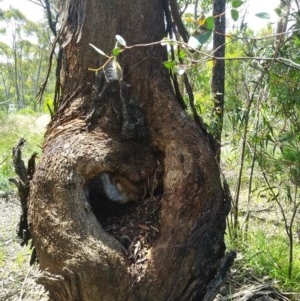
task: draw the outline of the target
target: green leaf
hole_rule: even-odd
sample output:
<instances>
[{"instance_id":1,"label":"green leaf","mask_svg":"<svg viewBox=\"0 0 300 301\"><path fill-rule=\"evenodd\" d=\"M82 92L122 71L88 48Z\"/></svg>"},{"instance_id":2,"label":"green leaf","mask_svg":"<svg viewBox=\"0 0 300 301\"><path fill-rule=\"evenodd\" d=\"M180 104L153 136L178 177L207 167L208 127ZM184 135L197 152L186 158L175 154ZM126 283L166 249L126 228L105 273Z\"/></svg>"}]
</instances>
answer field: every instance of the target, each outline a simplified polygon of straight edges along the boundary
<instances>
[{"instance_id":1,"label":"green leaf","mask_svg":"<svg viewBox=\"0 0 300 301\"><path fill-rule=\"evenodd\" d=\"M214 28L214 17L212 16L208 17L205 19L206 28L207 30L211 30L211 32Z\"/></svg>"},{"instance_id":2,"label":"green leaf","mask_svg":"<svg viewBox=\"0 0 300 301\"><path fill-rule=\"evenodd\" d=\"M112 51L113 56L116 57L123 51L118 47L115 47Z\"/></svg>"},{"instance_id":3,"label":"green leaf","mask_svg":"<svg viewBox=\"0 0 300 301\"><path fill-rule=\"evenodd\" d=\"M100 54L109 58L109 56L105 54L102 50L93 45L94 44L89 43L89 44L94 50Z\"/></svg>"},{"instance_id":4,"label":"green leaf","mask_svg":"<svg viewBox=\"0 0 300 301\"><path fill-rule=\"evenodd\" d=\"M277 9L276 7L274 11L276 12L277 16L281 17L282 15L282 9L279 7L277 7Z\"/></svg>"},{"instance_id":5,"label":"green leaf","mask_svg":"<svg viewBox=\"0 0 300 301\"><path fill-rule=\"evenodd\" d=\"M163 62L163 63L165 67L165 68L170 69L174 68L176 64L176 61L167 61Z\"/></svg>"},{"instance_id":6,"label":"green leaf","mask_svg":"<svg viewBox=\"0 0 300 301\"><path fill-rule=\"evenodd\" d=\"M202 45L208 41L212 33L212 31L210 30L202 30L199 32L194 33L192 37L193 37L198 40L198 42Z\"/></svg>"},{"instance_id":7,"label":"green leaf","mask_svg":"<svg viewBox=\"0 0 300 301\"><path fill-rule=\"evenodd\" d=\"M115 37L118 43L122 46L126 47L126 43L125 39L121 36L120 35L116 35Z\"/></svg>"},{"instance_id":8,"label":"green leaf","mask_svg":"<svg viewBox=\"0 0 300 301\"><path fill-rule=\"evenodd\" d=\"M179 55L178 54L179 58L184 59L186 56L186 52L182 50L180 50Z\"/></svg>"},{"instance_id":9,"label":"green leaf","mask_svg":"<svg viewBox=\"0 0 300 301\"><path fill-rule=\"evenodd\" d=\"M243 3L244 5L244 1L238 0L232 0L231 3L231 4L233 8L237 8L241 6Z\"/></svg>"},{"instance_id":10,"label":"green leaf","mask_svg":"<svg viewBox=\"0 0 300 301\"><path fill-rule=\"evenodd\" d=\"M256 13L255 16L256 16L263 19L270 19L270 15L268 13L264 12L259 12L261 13Z\"/></svg>"},{"instance_id":11,"label":"green leaf","mask_svg":"<svg viewBox=\"0 0 300 301\"><path fill-rule=\"evenodd\" d=\"M234 9L231 9L231 16L234 21L237 21L239 17L239 13L238 10Z\"/></svg>"}]
</instances>

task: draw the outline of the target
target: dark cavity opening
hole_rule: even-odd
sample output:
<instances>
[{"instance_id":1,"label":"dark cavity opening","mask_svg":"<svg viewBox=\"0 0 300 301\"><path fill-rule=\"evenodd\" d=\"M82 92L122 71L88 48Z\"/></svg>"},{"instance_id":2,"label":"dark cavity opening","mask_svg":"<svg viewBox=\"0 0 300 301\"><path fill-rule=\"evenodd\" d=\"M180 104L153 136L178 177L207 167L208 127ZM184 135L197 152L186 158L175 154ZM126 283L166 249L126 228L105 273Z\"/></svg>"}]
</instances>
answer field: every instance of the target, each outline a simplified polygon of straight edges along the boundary
<instances>
[{"instance_id":1,"label":"dark cavity opening","mask_svg":"<svg viewBox=\"0 0 300 301\"><path fill-rule=\"evenodd\" d=\"M161 201L163 193L162 176L162 171L159 175L159 185L152 191L148 190L144 192L138 190L131 194L127 193L128 199L122 195L119 183L114 179L114 175L107 173L102 173L90 180L87 187L88 191L90 205L96 217L104 230L118 240L122 244L127 255L130 260L135 263L139 261L143 261L153 240L159 236L160 232L160 225L159 221L160 215ZM139 196L138 200L135 196Z\"/></svg>"}]
</instances>

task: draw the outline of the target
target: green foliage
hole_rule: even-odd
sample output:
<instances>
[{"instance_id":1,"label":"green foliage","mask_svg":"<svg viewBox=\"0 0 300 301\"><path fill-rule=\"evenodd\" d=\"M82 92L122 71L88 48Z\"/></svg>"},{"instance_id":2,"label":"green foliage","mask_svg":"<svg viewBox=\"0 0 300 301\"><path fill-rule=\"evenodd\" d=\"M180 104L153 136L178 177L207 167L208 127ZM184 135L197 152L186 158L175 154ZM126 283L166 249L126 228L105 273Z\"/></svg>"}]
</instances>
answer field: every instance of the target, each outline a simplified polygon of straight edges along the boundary
<instances>
[{"instance_id":1,"label":"green foliage","mask_svg":"<svg viewBox=\"0 0 300 301\"><path fill-rule=\"evenodd\" d=\"M54 112L54 108L53 99L52 97L47 96L44 98L43 109L43 113L47 113L47 114L51 113L50 114Z\"/></svg>"},{"instance_id":2,"label":"green foliage","mask_svg":"<svg viewBox=\"0 0 300 301\"><path fill-rule=\"evenodd\" d=\"M15 261L16 267L17 269L21 267L27 260L28 262L28 255L31 253L28 244L27 246L23 248L18 252L16 254L16 263Z\"/></svg>"},{"instance_id":3,"label":"green foliage","mask_svg":"<svg viewBox=\"0 0 300 301\"><path fill-rule=\"evenodd\" d=\"M112 51L113 56L116 57L123 51L118 47L115 47Z\"/></svg>"},{"instance_id":4,"label":"green foliage","mask_svg":"<svg viewBox=\"0 0 300 301\"><path fill-rule=\"evenodd\" d=\"M24 108L18 111L18 114L27 115L35 115L36 113L34 110L28 107L26 108Z\"/></svg>"},{"instance_id":5,"label":"green foliage","mask_svg":"<svg viewBox=\"0 0 300 301\"><path fill-rule=\"evenodd\" d=\"M1 59L0 68L1 76L0 101L10 100L10 102L16 104L19 109L28 106L37 111L36 97L41 84L45 79L48 69L49 55L51 47L51 37L47 24L37 23L30 21L19 11L15 9L10 9L5 11L3 17L0 22L0 29L5 30L7 39L0 43L0 55ZM50 75L49 86L54 83L54 70ZM53 92L46 90L45 95Z\"/></svg>"},{"instance_id":6,"label":"green foliage","mask_svg":"<svg viewBox=\"0 0 300 301\"><path fill-rule=\"evenodd\" d=\"M177 64L175 60L171 60L163 62L165 68L169 69L173 69L176 65Z\"/></svg>"},{"instance_id":7,"label":"green foliage","mask_svg":"<svg viewBox=\"0 0 300 301\"><path fill-rule=\"evenodd\" d=\"M244 4L244 1L238 0L233 0L231 1L231 5L233 8L237 8Z\"/></svg>"},{"instance_id":8,"label":"green foliage","mask_svg":"<svg viewBox=\"0 0 300 301\"><path fill-rule=\"evenodd\" d=\"M212 115L213 113L214 102L211 94L210 87L210 82L212 66L212 62L207 62L199 66L194 66L187 70L187 74L193 79L193 87L195 102L194 104L198 114L200 115L204 122L208 127L209 130L212 125L214 119Z\"/></svg>"},{"instance_id":9,"label":"green foliage","mask_svg":"<svg viewBox=\"0 0 300 301\"><path fill-rule=\"evenodd\" d=\"M285 236L281 233L275 232L272 224L262 226L265 229L257 229L249 234L247 241L240 241L238 245L232 245L228 242L229 246L239 249L242 255L240 260L236 263L244 269L249 268L261 277L270 276L272 279L277 280L280 287L287 291L300 292L300 260L295 260L294 265L294 269L291 280L288 276L288 245ZM298 244L295 248L295 258L299 258L300 254L300 247ZM273 235L272 233L277 233Z\"/></svg>"},{"instance_id":10,"label":"green foliage","mask_svg":"<svg viewBox=\"0 0 300 301\"><path fill-rule=\"evenodd\" d=\"M231 17L233 21L237 21L239 18L240 13L239 12L238 8L240 8L244 3L244 1L238 0L231 0L231 7L230 11Z\"/></svg>"},{"instance_id":11,"label":"green foliage","mask_svg":"<svg viewBox=\"0 0 300 301\"><path fill-rule=\"evenodd\" d=\"M27 140L27 144L25 148L23 153L25 162L29 159L33 152L39 151L41 145L43 141L43 134L44 130L43 125L39 125L40 119L38 118L44 118L44 115L39 115L27 114L25 115L17 113L18 114L6 114L2 113L0 116L0 165L0 190L8 191L15 187L8 183L8 179L15 176L14 169L12 162L12 151L13 147L17 144L20 138L23 137Z\"/></svg>"},{"instance_id":12,"label":"green foliage","mask_svg":"<svg viewBox=\"0 0 300 301\"><path fill-rule=\"evenodd\" d=\"M299 131L300 127L299 104L300 75L299 70L274 62L254 60L233 60L226 66L226 93L223 140L229 154L223 151L224 165L230 175L229 182L234 193L233 209L229 218L228 231L233 243L237 244L245 259L240 262L243 266L248 265L262 276L268 275L273 278L278 280L283 288L299 292L300 288L299 283L300 268L299 257L299 246L297 238L300 202L299 198L300 174L300 138ZM274 46L274 41L263 37L272 35L272 27L267 27L260 32L259 39L254 38L250 29L230 35L227 44L227 57L260 57L270 59L279 55L295 62L299 61L298 37L292 36L281 44L277 44L278 52ZM281 221L276 225L276 230L263 226L261 231L257 229L258 221L252 219L252 212L260 209L263 203L267 208L274 206L277 210L277 218ZM268 19L268 13L259 13L258 17ZM236 217L237 223L232 222Z\"/></svg>"}]
</instances>

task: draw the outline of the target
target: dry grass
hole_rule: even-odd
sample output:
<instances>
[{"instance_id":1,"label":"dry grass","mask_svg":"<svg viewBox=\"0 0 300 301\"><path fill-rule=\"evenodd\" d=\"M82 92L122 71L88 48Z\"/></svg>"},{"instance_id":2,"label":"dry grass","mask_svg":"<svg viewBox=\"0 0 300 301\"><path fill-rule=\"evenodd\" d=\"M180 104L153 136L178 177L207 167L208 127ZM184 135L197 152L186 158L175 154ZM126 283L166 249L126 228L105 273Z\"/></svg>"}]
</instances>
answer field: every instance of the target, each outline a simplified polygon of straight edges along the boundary
<instances>
[{"instance_id":1,"label":"dry grass","mask_svg":"<svg viewBox=\"0 0 300 301\"><path fill-rule=\"evenodd\" d=\"M0 223L0 300L11 301L23 300L32 301L47 301L48 299L47 295L42 286L37 284L35 281L39 273L38 266L29 266L30 252L29 247L21 247L17 238L16 232L20 211L20 206L16 198L10 196L5 198L0 198L0 210L1 214Z\"/></svg>"}]
</instances>

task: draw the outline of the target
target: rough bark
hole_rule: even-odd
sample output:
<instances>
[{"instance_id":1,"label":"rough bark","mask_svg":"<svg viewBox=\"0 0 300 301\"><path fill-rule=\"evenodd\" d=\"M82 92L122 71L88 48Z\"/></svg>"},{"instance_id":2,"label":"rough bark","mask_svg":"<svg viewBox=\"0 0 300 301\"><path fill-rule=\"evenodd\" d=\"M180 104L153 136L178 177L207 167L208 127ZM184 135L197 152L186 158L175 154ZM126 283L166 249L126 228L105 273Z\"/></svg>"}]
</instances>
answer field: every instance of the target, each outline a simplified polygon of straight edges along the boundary
<instances>
[{"instance_id":1,"label":"rough bark","mask_svg":"<svg viewBox=\"0 0 300 301\"><path fill-rule=\"evenodd\" d=\"M166 49L160 45L130 49L121 54L119 61L124 73L124 81L107 84L101 75L87 70L103 64L103 59L87 44L92 43L108 54L115 45L115 34L123 35L128 45L153 42L162 39L165 33L162 0L70 0L63 1L61 11L63 62L61 73L62 96L60 106L47 130L41 159L31 184L29 211L30 227L41 269L45 271L41 281L49 291L53 300L163 300L201 300L205 294L207 286L216 274L225 250L223 239L225 228L225 219L229 209L220 181L219 170L206 133L180 108L172 89L168 74L161 65L166 56ZM135 200L130 206L133 211L146 197L150 202L159 200L158 224L159 232L140 261L128 259L124 242L106 231L103 222L113 210L100 204L107 202L110 191L117 200ZM120 219L126 218L121 214Z\"/></svg>"}]
</instances>

